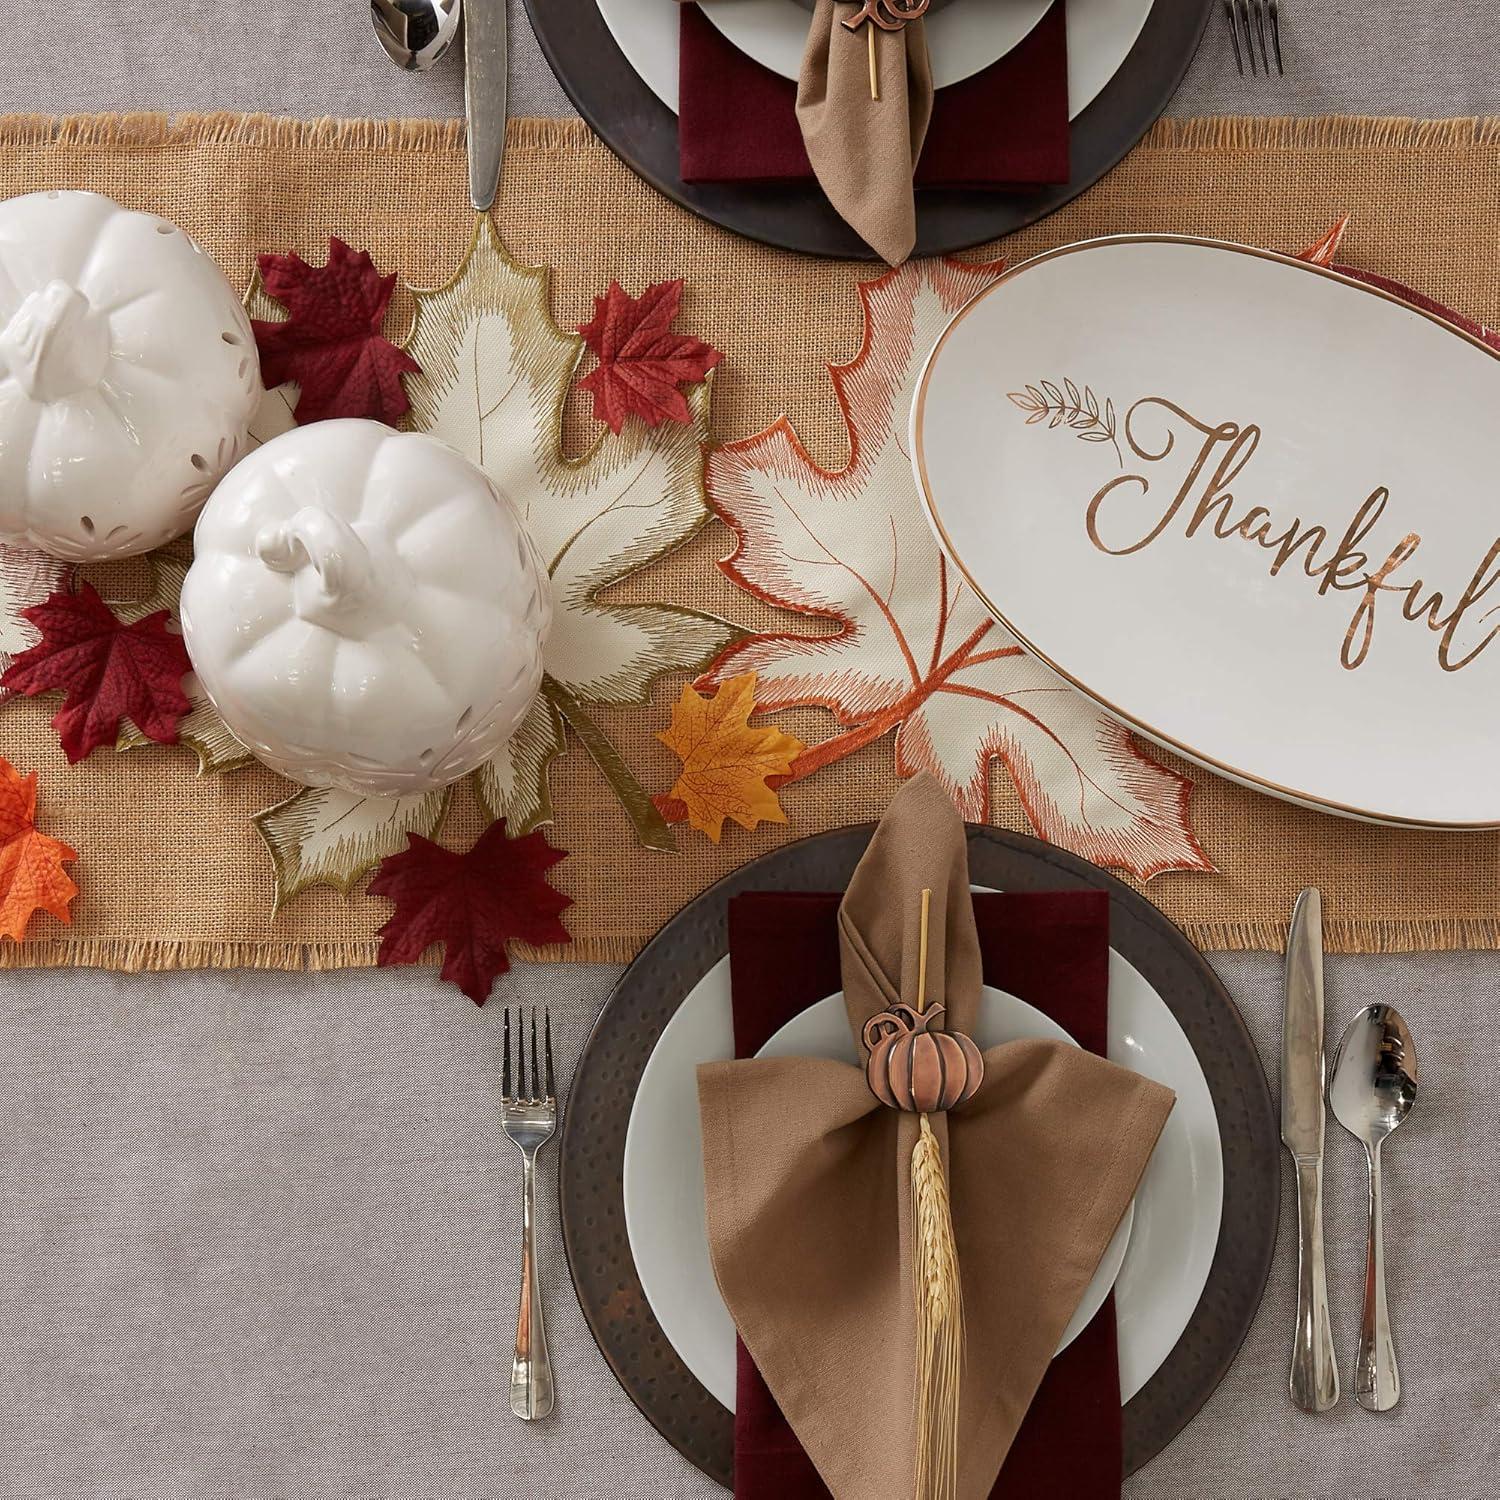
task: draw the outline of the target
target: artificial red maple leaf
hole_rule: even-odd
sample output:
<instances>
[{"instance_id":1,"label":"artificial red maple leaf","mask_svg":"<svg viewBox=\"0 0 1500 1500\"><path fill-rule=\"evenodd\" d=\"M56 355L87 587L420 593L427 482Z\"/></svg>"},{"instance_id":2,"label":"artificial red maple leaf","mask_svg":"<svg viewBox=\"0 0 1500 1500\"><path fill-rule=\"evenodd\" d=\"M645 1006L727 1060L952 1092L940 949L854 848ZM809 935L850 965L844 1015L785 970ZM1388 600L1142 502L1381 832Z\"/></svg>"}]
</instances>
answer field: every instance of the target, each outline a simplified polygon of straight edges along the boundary
<instances>
[{"instance_id":1,"label":"artificial red maple leaf","mask_svg":"<svg viewBox=\"0 0 1500 1500\"><path fill-rule=\"evenodd\" d=\"M315 269L296 254L260 256L258 262L264 290L289 309L285 322L252 321L265 384L269 389L291 380L301 388L295 412L299 425L334 417L368 417L394 425L410 408L400 375L421 371L416 361L382 335L381 329L396 277L378 275L367 252L356 253L336 237L331 237L327 266Z\"/></svg>"},{"instance_id":2,"label":"artificial red maple leaf","mask_svg":"<svg viewBox=\"0 0 1500 1500\"><path fill-rule=\"evenodd\" d=\"M0 678L0 685L31 697L54 689L66 692L65 704L52 721L70 763L84 759L97 745L116 743L122 719L127 718L147 737L159 743L176 743L178 721L192 708L180 682L192 669L182 637L165 629L169 611L159 610L129 624L122 623L92 586L84 582L77 593L59 591L22 613L41 633L41 641L18 655Z\"/></svg>"},{"instance_id":3,"label":"artificial red maple leaf","mask_svg":"<svg viewBox=\"0 0 1500 1500\"><path fill-rule=\"evenodd\" d=\"M632 298L613 280L605 296L595 298L595 317L578 329L600 365L578 384L593 394L593 415L619 434L629 414L638 414L649 428L667 420L688 424L693 419L680 386L700 382L723 356L711 344L670 330L679 309L683 282L679 279L652 285L638 299Z\"/></svg>"},{"instance_id":4,"label":"artificial red maple leaf","mask_svg":"<svg viewBox=\"0 0 1500 1500\"><path fill-rule=\"evenodd\" d=\"M441 975L482 1006L496 977L508 971L507 944L516 938L538 946L572 941L558 916L573 901L548 884L543 873L567 854L549 845L540 829L517 839L506 838L504 818L492 823L468 852L451 851L418 834L408 834L409 848L383 860L368 890L395 902L395 911L379 931L382 941L377 962L382 965L415 964L430 944L441 941L446 945Z\"/></svg>"}]
</instances>

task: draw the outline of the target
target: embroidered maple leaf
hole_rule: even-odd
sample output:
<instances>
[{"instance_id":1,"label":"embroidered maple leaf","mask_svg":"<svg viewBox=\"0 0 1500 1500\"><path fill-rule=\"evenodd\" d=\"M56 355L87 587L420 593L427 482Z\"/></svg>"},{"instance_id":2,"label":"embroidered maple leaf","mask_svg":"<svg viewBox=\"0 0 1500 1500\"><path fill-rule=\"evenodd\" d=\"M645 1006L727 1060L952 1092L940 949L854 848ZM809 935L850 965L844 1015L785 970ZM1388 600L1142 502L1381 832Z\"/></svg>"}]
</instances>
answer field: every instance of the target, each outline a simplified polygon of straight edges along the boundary
<instances>
[{"instance_id":1,"label":"embroidered maple leaf","mask_svg":"<svg viewBox=\"0 0 1500 1500\"><path fill-rule=\"evenodd\" d=\"M787 822L775 792L765 784L768 777L784 777L805 746L794 737L768 725L750 726L747 719L755 709L755 674L747 673L726 680L714 695L705 698L686 684L673 711L669 729L656 737L682 760L682 772L668 794L657 804L681 803L683 817L718 844L726 816L750 830L760 821Z\"/></svg>"},{"instance_id":2,"label":"embroidered maple leaf","mask_svg":"<svg viewBox=\"0 0 1500 1500\"><path fill-rule=\"evenodd\" d=\"M25 611L44 600L60 586L67 571L66 565L42 552L9 544L0 544L0 675L8 668L16 655L39 640L39 633L34 624L26 618ZM12 690L0 685L0 701L9 696Z\"/></svg>"},{"instance_id":3,"label":"embroidered maple leaf","mask_svg":"<svg viewBox=\"0 0 1500 1500\"><path fill-rule=\"evenodd\" d=\"M37 773L21 776L9 762L0 757L0 934L18 942L23 939L30 920L37 910L46 911L63 922L70 922L69 903L79 890L61 866L77 858L76 852L64 843L40 832L35 824Z\"/></svg>"},{"instance_id":4,"label":"embroidered maple leaf","mask_svg":"<svg viewBox=\"0 0 1500 1500\"><path fill-rule=\"evenodd\" d=\"M909 262L860 289L866 324L863 346L850 364L829 369L848 428L851 453L847 466L833 473L814 465L785 419L755 437L713 449L707 469L711 504L737 535L736 551L719 565L742 587L773 604L838 626L834 633L764 633L731 645L695 685L709 690L748 670L757 673L756 699L763 712L810 704L831 710L844 730L796 758L791 775L802 778L893 731L896 769L903 776L931 770L970 820L990 820L990 763L1003 761L1036 832L1100 864L1121 867L1144 879L1163 870L1212 868L1188 825L1190 782L1146 756L1127 730L1037 662L984 608L941 554L920 507L906 446L906 424L917 373L953 312L1001 272L999 263Z\"/></svg>"},{"instance_id":5,"label":"embroidered maple leaf","mask_svg":"<svg viewBox=\"0 0 1500 1500\"><path fill-rule=\"evenodd\" d=\"M400 376L420 371L415 359L384 337L381 331L396 276L380 277L367 252L353 252L344 242L332 236L326 266L316 269L296 254L259 256L261 289L288 309L285 322L252 320L265 385L269 388L295 381L300 391L294 413L300 424L336 417L364 417L394 424L408 411L408 401Z\"/></svg>"},{"instance_id":6,"label":"embroidered maple leaf","mask_svg":"<svg viewBox=\"0 0 1500 1500\"><path fill-rule=\"evenodd\" d=\"M412 426L438 436L483 468L522 515L551 576L554 618L545 647L543 695L505 747L473 777L484 810L524 832L549 818L548 765L563 749L570 726L608 780L644 845L672 849L672 834L653 803L589 711L596 706L645 705L655 681L670 670L700 672L738 632L723 620L675 604L602 602L601 593L678 547L708 520L703 468L710 396L707 380L686 395L691 422L605 433L575 456L562 452L562 411L585 347L580 336L560 331L548 310L548 272L519 266L507 254L491 221L481 219L465 265L443 289L415 293L417 308L410 344L424 368L412 384Z\"/></svg>"},{"instance_id":7,"label":"embroidered maple leaf","mask_svg":"<svg viewBox=\"0 0 1500 1500\"><path fill-rule=\"evenodd\" d=\"M41 640L17 656L0 678L0 684L31 697L52 690L65 691L64 706L52 719L70 763L81 760L100 744L115 744L123 720L128 718L145 736L159 743L176 743L179 720L192 708L181 682L192 669L181 635L166 630L167 612L164 608L127 623L121 621L90 584L84 582L76 593L60 591L22 613L41 632Z\"/></svg>"},{"instance_id":8,"label":"embroidered maple leaf","mask_svg":"<svg viewBox=\"0 0 1500 1500\"><path fill-rule=\"evenodd\" d=\"M380 965L414 964L434 941L446 945L441 975L482 1006L497 976L508 971L507 945L516 938L538 946L572 941L558 916L572 901L545 881L545 871L567 856L565 852L551 847L540 830L513 840L506 836L504 819L495 821L468 851L460 853L443 847L418 834L409 834L409 848L384 859L368 890L392 901L396 909L381 929Z\"/></svg>"},{"instance_id":9,"label":"embroidered maple leaf","mask_svg":"<svg viewBox=\"0 0 1500 1500\"><path fill-rule=\"evenodd\" d=\"M619 434L629 414L639 415L649 428L666 421L690 424L693 415L679 386L701 382L723 356L708 343L670 330L680 308L683 281L679 279L652 285L638 298L632 298L613 280L604 296L595 298L595 318L578 329L588 347L598 357L599 365L578 384L593 395L593 415Z\"/></svg>"}]
</instances>

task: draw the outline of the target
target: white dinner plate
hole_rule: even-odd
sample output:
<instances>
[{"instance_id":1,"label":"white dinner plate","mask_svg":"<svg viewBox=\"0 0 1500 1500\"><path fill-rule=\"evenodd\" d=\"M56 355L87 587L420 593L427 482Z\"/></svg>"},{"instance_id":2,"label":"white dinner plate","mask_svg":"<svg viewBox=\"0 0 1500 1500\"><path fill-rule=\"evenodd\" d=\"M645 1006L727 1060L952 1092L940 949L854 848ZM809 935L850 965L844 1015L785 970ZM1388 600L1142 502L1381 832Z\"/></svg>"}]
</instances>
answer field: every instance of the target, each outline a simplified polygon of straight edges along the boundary
<instances>
[{"instance_id":1,"label":"white dinner plate","mask_svg":"<svg viewBox=\"0 0 1500 1500\"><path fill-rule=\"evenodd\" d=\"M698 1063L734 1056L728 958L712 967L686 997L662 1033L643 1073L629 1120L624 1156L623 1195L631 1251L649 1303L668 1340L699 1381L732 1411L735 1391L735 1330L716 1286L706 1239L696 1072ZM1203 1074L1180 1026L1150 984L1122 957L1111 950L1109 1056L1116 1061L1175 1089L1178 1098L1137 1193L1125 1251L1115 1282L1122 1401L1128 1401L1156 1371L1186 1327L1205 1284L1217 1243L1224 1187L1217 1119ZM977 1041L987 1047L1007 1035L1056 1034L1057 1028L1023 1002L988 989ZM785 1044L792 1027L818 1025L799 1016L768 1043L762 1054ZM852 1047L838 999L821 1001ZM1023 1011L1051 1029L1026 1033L1006 1027L1036 1026ZM794 1051L804 1051L803 1040L793 1033Z\"/></svg>"},{"instance_id":2,"label":"white dinner plate","mask_svg":"<svg viewBox=\"0 0 1500 1500\"><path fill-rule=\"evenodd\" d=\"M1148 235L1095 241L1043 254L1002 277L962 309L936 344L913 401L912 450L919 488L942 545L1000 621L1062 676L1142 734L1246 785L1327 811L1407 826L1500 826L1500 786L1492 772L1500 730L1500 539L1492 497L1494 412L1500 404L1500 355L1483 343L1385 293L1318 266L1242 246Z\"/></svg>"},{"instance_id":3,"label":"white dinner plate","mask_svg":"<svg viewBox=\"0 0 1500 1500\"><path fill-rule=\"evenodd\" d=\"M959 0L927 17L925 24L935 87L944 87L968 78L1004 56L1027 36L1045 14L1053 0ZM701 10L737 48L767 68L794 82L798 77L809 30L809 12L792 0L706 0Z\"/></svg>"},{"instance_id":4,"label":"white dinner plate","mask_svg":"<svg viewBox=\"0 0 1500 1500\"><path fill-rule=\"evenodd\" d=\"M1070 118L1076 118L1098 95L1124 62L1150 14L1153 0L1069 0L1066 17ZM675 0L597 0L602 17L631 67L671 111L678 112L678 15ZM930 19L929 32L934 32L942 22L976 6L983 8L987 0L958 0ZM930 42L936 79L941 83L955 80L946 76L949 68L962 66L962 58L950 60L940 56L936 38ZM805 39L809 15L789 0L783 0ZM739 10L746 0L710 0L704 10Z\"/></svg>"}]
</instances>

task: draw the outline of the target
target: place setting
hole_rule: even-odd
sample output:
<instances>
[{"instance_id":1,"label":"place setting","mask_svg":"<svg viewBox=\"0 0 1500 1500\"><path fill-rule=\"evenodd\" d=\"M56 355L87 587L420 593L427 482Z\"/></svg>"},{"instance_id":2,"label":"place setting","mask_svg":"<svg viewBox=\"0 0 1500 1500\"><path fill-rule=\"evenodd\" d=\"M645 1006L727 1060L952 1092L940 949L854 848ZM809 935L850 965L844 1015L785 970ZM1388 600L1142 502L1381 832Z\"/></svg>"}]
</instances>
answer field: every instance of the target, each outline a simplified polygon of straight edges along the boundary
<instances>
[{"instance_id":1,"label":"place setting","mask_svg":"<svg viewBox=\"0 0 1500 1500\"><path fill-rule=\"evenodd\" d=\"M353 1108L384 1121L348 1192L400 1180L391 1244L419 1223L424 1256L475 1255L425 1204L435 1160L475 1224L506 1223L493 1276L413 1287L383 1261L381 1297L436 1321L463 1361L455 1492L733 1494L743 1500L969 1500L1144 1495L1185 1452L1201 1493L1217 1493L1227 1426L1296 1457L1372 1443L1405 1493L1404 1444L1444 1396L1420 1302L1433 1250L1407 1231L1412 1177L1454 1128L1456 1051L1424 958L1500 948L1495 608L1500 536L1486 497L1500 290L1484 267L1500 129L1484 122L1160 116L1198 49L1269 100L1299 68L1299 6L1119 0L527 0L538 43L580 118L510 118L505 6L489 0L375 0L359 31L386 80L464 79L464 120L140 114L0 117L0 585L0 966L23 984L113 970L126 1017L133 987L259 969L290 989L335 970L398 1017L400 1080L363 1072L361 1022L283 1037L264 1065L313 1082L287 1115L314 1146ZM389 1418L353 1358L343 1378L371 1424L348 1484L379 1493ZM218 1040L214 1089L248 1090L250 1044ZM371 1234L333 1193L321 1252ZM174 1182L203 1178L189 1128L161 1148ZM256 1484L183 1461L195 1490L252 1494ZM291 1470L264 1469L264 1488L313 1493ZM247 1182L289 1171L260 1143ZM246 1143L218 1141L231 1194ZM414 1365L447 1357L406 1330Z\"/></svg>"},{"instance_id":2,"label":"place setting","mask_svg":"<svg viewBox=\"0 0 1500 1500\"><path fill-rule=\"evenodd\" d=\"M633 170L685 206L734 231L779 247L813 254L885 258L947 253L1016 229L1053 210L1097 180L1144 134L1181 78L1214 9L1209 0L1178 4L1131 0L876 0L854 9L827 0L708 0L673 7L654 0L566 0L527 8L545 53L580 113Z\"/></svg>"}]
</instances>

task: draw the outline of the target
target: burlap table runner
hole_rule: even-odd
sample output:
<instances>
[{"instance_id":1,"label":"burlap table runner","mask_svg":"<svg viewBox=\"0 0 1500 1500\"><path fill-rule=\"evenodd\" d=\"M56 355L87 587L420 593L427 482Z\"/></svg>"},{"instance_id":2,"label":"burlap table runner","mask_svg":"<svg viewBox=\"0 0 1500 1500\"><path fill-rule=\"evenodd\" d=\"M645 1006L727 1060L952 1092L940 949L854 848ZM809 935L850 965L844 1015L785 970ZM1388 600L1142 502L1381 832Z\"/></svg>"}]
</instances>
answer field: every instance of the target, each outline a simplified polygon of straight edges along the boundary
<instances>
[{"instance_id":1,"label":"burlap table runner","mask_svg":"<svg viewBox=\"0 0 1500 1500\"><path fill-rule=\"evenodd\" d=\"M1178 231L1296 250L1347 210L1355 216L1340 258L1399 278L1477 318L1500 325L1500 122L1333 119L1166 121L1103 182L1068 208L997 247L1013 259L1074 239L1125 231ZM0 705L0 754L41 774L44 824L79 850L73 927L39 916L27 944L0 944L0 965L98 964L122 969L220 964L294 968L374 963L385 901L315 888L271 917L272 870L250 816L288 794L285 782L257 768L200 780L189 751L100 752L70 769L48 724L54 700ZM453 272L471 234L460 126L422 122L296 122L232 116L165 118L0 119L0 194L85 186L176 219L243 285L258 251L295 249L320 262L334 232L415 284L437 284ZM824 363L852 356L861 335L856 283L874 268L794 257L738 239L680 210L634 177L577 121L513 121L497 219L518 259L553 266L554 313L563 326L582 322L612 276L631 288L677 274L687 278L685 325L727 352L715 387L714 431L723 440L751 434L785 412L819 463L842 464L847 443ZM1359 952L1500 946L1500 834L1397 833L1304 811L1195 770L1194 824L1219 873L1158 876L1146 892L1205 949L1279 948L1294 891L1307 882L1323 887L1329 948ZM574 853L553 874L578 903L565 916L576 941L556 958L623 961L685 900L740 863L790 838L880 815L895 785L889 743L880 742L782 792L788 827L729 828L718 848L684 828L677 856L641 850L594 766L575 744L553 769L554 842ZM687 548L627 587L620 597L671 597L765 630L778 615L732 587L711 564L731 543L716 521ZM679 683L660 684L657 710L600 714L604 725L649 791L670 787L677 763L654 738ZM478 833L479 813L461 788L442 837L462 848ZM1023 830L1028 825L1003 769L993 769L997 822ZM809 742L830 732L829 716L811 710L778 720Z\"/></svg>"}]
</instances>

